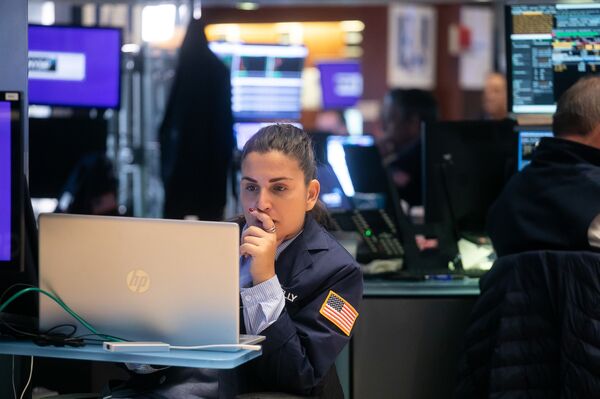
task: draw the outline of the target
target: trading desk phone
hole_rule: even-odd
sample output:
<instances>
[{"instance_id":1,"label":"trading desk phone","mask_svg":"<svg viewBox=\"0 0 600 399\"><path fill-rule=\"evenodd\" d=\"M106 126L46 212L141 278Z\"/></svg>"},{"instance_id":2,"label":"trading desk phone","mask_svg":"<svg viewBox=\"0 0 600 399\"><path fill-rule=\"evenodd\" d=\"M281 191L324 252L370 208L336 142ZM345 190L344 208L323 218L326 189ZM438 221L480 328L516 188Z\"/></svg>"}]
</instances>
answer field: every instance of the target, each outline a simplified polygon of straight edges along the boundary
<instances>
[{"instance_id":1,"label":"trading desk phone","mask_svg":"<svg viewBox=\"0 0 600 399\"><path fill-rule=\"evenodd\" d=\"M343 231L357 232L361 237L361 241L358 246L356 258L358 262L365 264L373 260L384 259L402 258L404 254L404 249L399 238L399 233L397 228L390 216L384 209L373 209L371 210L357 210L332 213L331 215L336 229Z\"/></svg>"}]
</instances>

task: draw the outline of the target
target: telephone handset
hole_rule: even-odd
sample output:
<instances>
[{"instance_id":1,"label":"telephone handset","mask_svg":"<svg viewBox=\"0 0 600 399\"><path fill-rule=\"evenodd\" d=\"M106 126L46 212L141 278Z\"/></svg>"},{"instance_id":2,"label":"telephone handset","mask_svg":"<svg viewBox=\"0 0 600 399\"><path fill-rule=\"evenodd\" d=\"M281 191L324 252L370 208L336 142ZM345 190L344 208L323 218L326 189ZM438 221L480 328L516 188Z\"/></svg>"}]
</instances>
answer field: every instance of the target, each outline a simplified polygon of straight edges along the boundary
<instances>
[{"instance_id":1,"label":"telephone handset","mask_svg":"<svg viewBox=\"0 0 600 399\"><path fill-rule=\"evenodd\" d=\"M372 209L370 210L356 210L330 214L334 222L334 227L342 231L347 231L360 233L361 240L358 245L356 258L358 262L365 264L377 259L387 259L402 258L404 254L404 250L397 227L388 213L383 209Z\"/></svg>"}]
</instances>

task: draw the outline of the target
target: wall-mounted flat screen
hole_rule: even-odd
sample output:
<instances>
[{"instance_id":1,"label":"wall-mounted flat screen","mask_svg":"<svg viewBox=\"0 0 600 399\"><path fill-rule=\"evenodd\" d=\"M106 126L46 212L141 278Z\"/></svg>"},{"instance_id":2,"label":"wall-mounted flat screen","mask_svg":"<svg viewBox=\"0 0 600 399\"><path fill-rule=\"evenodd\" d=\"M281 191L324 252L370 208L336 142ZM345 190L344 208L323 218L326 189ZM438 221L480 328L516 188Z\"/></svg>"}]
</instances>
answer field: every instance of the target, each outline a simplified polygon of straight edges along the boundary
<instances>
[{"instance_id":1,"label":"wall-mounted flat screen","mask_svg":"<svg viewBox=\"0 0 600 399\"><path fill-rule=\"evenodd\" d=\"M322 97L322 109L341 109L355 106L361 97L363 92L363 79L359 61L346 60L348 61L323 62L316 64L320 74L320 78Z\"/></svg>"},{"instance_id":2,"label":"wall-mounted flat screen","mask_svg":"<svg viewBox=\"0 0 600 399\"><path fill-rule=\"evenodd\" d=\"M57 106L95 108L120 108L120 63L121 33L120 29L112 28L65 26L50 26L30 25L28 31L29 61L29 80L28 95L30 104Z\"/></svg>"},{"instance_id":3,"label":"wall-mounted flat screen","mask_svg":"<svg viewBox=\"0 0 600 399\"><path fill-rule=\"evenodd\" d=\"M238 44L219 42L210 42L209 47L231 69L232 99L232 108L234 116L237 120L282 119L299 119L301 110L302 71L304 66L304 61L308 53L307 49L302 46L282 45Z\"/></svg>"},{"instance_id":4,"label":"wall-mounted flat screen","mask_svg":"<svg viewBox=\"0 0 600 399\"><path fill-rule=\"evenodd\" d=\"M562 93L583 76L600 73L600 4L589 3L585 4L566 4L508 5L506 11L507 52L509 110L514 113L552 114L556 111L556 103Z\"/></svg>"}]
</instances>

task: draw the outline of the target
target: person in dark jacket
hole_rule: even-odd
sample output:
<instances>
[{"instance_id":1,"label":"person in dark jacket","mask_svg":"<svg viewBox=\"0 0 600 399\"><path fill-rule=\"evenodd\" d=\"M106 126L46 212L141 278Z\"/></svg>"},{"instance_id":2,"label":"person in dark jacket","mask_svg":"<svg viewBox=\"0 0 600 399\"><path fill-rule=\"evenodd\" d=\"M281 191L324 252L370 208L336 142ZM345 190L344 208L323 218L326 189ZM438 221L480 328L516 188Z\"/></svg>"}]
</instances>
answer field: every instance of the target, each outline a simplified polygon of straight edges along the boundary
<instances>
[{"instance_id":1,"label":"person in dark jacket","mask_svg":"<svg viewBox=\"0 0 600 399\"><path fill-rule=\"evenodd\" d=\"M582 78L561 96L553 120L554 138L543 138L533 156L531 163L511 179L488 214L487 229L498 256L534 250L600 251L600 77Z\"/></svg>"},{"instance_id":2,"label":"person in dark jacket","mask_svg":"<svg viewBox=\"0 0 600 399\"><path fill-rule=\"evenodd\" d=\"M384 137L379 143L380 150L384 159L384 164L390 173L398 191L399 197L407 202L412 206L422 205L422 198L421 133L422 123L436 121L438 117L438 108L436 100L429 92L416 89L393 89L388 92L384 98L382 118L382 125L384 132Z\"/></svg>"},{"instance_id":3,"label":"person in dark jacket","mask_svg":"<svg viewBox=\"0 0 600 399\"><path fill-rule=\"evenodd\" d=\"M161 148L161 172L165 190L164 217L178 219L191 215L203 220L221 220L226 202L227 184L227 177L231 162L234 144L231 99L230 71L209 48L204 29L204 22L192 18L180 49L178 64L174 81L159 133Z\"/></svg>"},{"instance_id":4,"label":"person in dark jacket","mask_svg":"<svg viewBox=\"0 0 600 399\"><path fill-rule=\"evenodd\" d=\"M327 215L318 200L320 186L316 178L316 163L310 139L306 133L292 125L282 124L263 127L246 143L241 156L241 173L240 196L244 210L240 251L240 287L244 333L265 335L266 339L262 344L262 355L248 363L231 371L218 372L202 369L171 368L146 375L138 375L130 386L144 397L163 398L232 398L241 393L262 392L277 392L323 398L343 398L343 392L333 363L351 337L362 295L362 274L355 260L319 223ZM129 367L141 373L153 372L146 369Z\"/></svg>"},{"instance_id":5,"label":"person in dark jacket","mask_svg":"<svg viewBox=\"0 0 600 399\"><path fill-rule=\"evenodd\" d=\"M533 155L532 163L513 177L491 209L488 218L488 231L499 257L489 272L480 281L481 294L472 311L470 325L465 335L465 347L458 369L455 397L460 399L481 398L600 398L600 376L598 372L600 339L600 318L597 305L600 287L600 77L588 77L580 80L563 94L558 103L553 122L554 138L544 138Z\"/></svg>"}]
</instances>

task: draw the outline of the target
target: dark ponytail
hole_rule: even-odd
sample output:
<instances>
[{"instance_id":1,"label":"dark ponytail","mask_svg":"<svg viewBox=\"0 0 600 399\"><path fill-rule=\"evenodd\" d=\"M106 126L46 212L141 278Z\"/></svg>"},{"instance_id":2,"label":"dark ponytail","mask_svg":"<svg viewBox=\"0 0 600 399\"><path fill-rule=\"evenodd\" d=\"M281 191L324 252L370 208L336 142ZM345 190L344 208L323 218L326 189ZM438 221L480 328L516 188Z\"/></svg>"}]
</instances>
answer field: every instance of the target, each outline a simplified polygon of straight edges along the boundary
<instances>
[{"instance_id":1,"label":"dark ponytail","mask_svg":"<svg viewBox=\"0 0 600 399\"><path fill-rule=\"evenodd\" d=\"M273 151L278 151L298 161L300 167L304 174L305 180L305 184L316 178L317 170L317 166L311 139L304 131L290 124L273 124L262 128L246 142L241 155L241 163L251 152L265 153ZM313 209L309 212L316 221L328 229L332 226L331 219L324 204L318 199Z\"/></svg>"}]
</instances>

